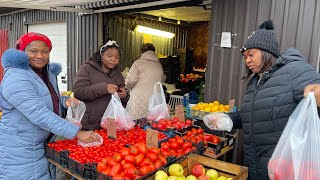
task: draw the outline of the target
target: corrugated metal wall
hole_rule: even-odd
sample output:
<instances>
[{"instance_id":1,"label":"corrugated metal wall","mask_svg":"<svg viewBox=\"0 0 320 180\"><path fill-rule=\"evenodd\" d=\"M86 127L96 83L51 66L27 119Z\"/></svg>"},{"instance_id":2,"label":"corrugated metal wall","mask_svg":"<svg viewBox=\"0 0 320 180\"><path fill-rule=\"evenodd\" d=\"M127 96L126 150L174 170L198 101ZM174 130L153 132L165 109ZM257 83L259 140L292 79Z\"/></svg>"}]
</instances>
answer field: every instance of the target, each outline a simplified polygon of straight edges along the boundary
<instances>
[{"instance_id":1,"label":"corrugated metal wall","mask_svg":"<svg viewBox=\"0 0 320 180\"><path fill-rule=\"evenodd\" d=\"M42 23L48 22L65 21L65 12L52 11L42 10L31 10L22 12L16 13L14 13L10 15L0 16L0 28L7 29L9 30L9 47L14 47L17 40L20 37L25 33L27 32L27 24Z\"/></svg>"},{"instance_id":2,"label":"corrugated metal wall","mask_svg":"<svg viewBox=\"0 0 320 180\"><path fill-rule=\"evenodd\" d=\"M320 25L320 1L314 0L213 0L212 5L211 32L209 42L208 67L206 73L206 80L205 97L206 101L211 101L217 99L225 103L230 99L236 98L236 105L240 104L245 85L240 79L245 74L245 64L241 57L240 50L248 35L260 25L264 20L273 19L275 26L275 30L280 41L281 53L289 47L296 47L305 55L309 63L316 67L318 67L320 34L319 35ZM221 32L232 32L232 48L220 48Z\"/></svg>"},{"instance_id":3,"label":"corrugated metal wall","mask_svg":"<svg viewBox=\"0 0 320 180\"><path fill-rule=\"evenodd\" d=\"M173 55L175 48L186 47L187 39L187 28L182 26L158 22L145 19L135 18L137 19L130 18L126 16L114 16L112 17L106 18L105 25L108 31L105 37L109 37L117 41L121 47L123 52L120 62L122 69L126 67L130 68L132 63L141 56L140 48L143 43L143 34L133 31L135 25L141 25L153 28L170 32L175 33L175 37L172 39L164 38L160 37L152 36L152 42L156 48L156 53L167 55Z\"/></svg>"},{"instance_id":4,"label":"corrugated metal wall","mask_svg":"<svg viewBox=\"0 0 320 180\"><path fill-rule=\"evenodd\" d=\"M67 41L68 47L67 51L68 57L68 89L72 89L74 79L76 72L83 63L92 56L98 49L99 36L98 38L99 31L98 14L80 16L75 13L68 13L66 17L67 21Z\"/></svg>"},{"instance_id":5,"label":"corrugated metal wall","mask_svg":"<svg viewBox=\"0 0 320 180\"><path fill-rule=\"evenodd\" d=\"M8 30L6 29L0 29L0 58L1 58L3 53L8 47ZM3 68L1 64L0 67L0 83L3 78ZM0 63L2 63L1 61L0 59Z\"/></svg>"}]
</instances>

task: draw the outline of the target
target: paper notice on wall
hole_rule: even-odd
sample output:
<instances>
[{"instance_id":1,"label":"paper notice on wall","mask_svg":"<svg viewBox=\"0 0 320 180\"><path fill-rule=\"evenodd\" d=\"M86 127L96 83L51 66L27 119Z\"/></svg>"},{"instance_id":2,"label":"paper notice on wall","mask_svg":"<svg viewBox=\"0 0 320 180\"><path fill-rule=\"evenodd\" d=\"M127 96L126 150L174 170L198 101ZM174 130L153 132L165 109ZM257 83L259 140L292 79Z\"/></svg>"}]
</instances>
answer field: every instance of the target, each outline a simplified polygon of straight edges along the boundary
<instances>
[{"instance_id":1,"label":"paper notice on wall","mask_svg":"<svg viewBox=\"0 0 320 180\"><path fill-rule=\"evenodd\" d=\"M231 32L222 32L221 37L221 42L220 47L226 47L231 48Z\"/></svg>"}]
</instances>

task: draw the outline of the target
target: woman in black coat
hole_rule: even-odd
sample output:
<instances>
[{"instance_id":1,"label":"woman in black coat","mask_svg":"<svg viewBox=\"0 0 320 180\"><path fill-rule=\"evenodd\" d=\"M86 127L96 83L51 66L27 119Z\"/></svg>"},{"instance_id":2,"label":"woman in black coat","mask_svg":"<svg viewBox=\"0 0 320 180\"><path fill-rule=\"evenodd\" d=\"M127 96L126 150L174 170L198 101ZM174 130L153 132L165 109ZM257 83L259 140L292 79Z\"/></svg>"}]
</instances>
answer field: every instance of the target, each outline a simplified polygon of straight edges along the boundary
<instances>
[{"instance_id":1,"label":"woman in black coat","mask_svg":"<svg viewBox=\"0 0 320 180\"><path fill-rule=\"evenodd\" d=\"M249 167L249 179L260 180L269 179L267 167L268 162L271 157L273 152L291 114L303 97L305 87L309 84L320 84L320 76L313 67L306 63L305 59L297 49L289 48L285 53L279 54L279 45L277 41L276 35L273 29L273 23L270 21L266 21L255 31L249 36L241 51L246 64L247 74L244 80L248 83L247 88L240 107L240 111L228 114L233 123L233 128L242 128L244 133L244 165Z\"/></svg>"}]
</instances>

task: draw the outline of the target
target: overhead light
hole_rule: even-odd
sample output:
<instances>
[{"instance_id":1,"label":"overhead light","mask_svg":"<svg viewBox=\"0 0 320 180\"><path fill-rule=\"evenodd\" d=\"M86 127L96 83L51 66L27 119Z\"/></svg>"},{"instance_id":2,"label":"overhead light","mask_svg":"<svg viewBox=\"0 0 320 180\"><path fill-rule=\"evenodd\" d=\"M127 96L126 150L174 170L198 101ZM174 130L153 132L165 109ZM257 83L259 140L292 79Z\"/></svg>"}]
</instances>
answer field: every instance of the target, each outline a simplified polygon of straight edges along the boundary
<instances>
[{"instance_id":1,"label":"overhead light","mask_svg":"<svg viewBox=\"0 0 320 180\"><path fill-rule=\"evenodd\" d=\"M180 19L179 21L178 19L177 24L181 24Z\"/></svg>"},{"instance_id":2,"label":"overhead light","mask_svg":"<svg viewBox=\"0 0 320 180\"><path fill-rule=\"evenodd\" d=\"M159 16L158 21L162 21L162 18L160 17Z\"/></svg>"},{"instance_id":3,"label":"overhead light","mask_svg":"<svg viewBox=\"0 0 320 180\"><path fill-rule=\"evenodd\" d=\"M160 30L147 27L139 25L137 25L134 30L134 31L138 32L152 35L157 36L168 38L172 38L176 35L173 33L169 32Z\"/></svg>"}]
</instances>

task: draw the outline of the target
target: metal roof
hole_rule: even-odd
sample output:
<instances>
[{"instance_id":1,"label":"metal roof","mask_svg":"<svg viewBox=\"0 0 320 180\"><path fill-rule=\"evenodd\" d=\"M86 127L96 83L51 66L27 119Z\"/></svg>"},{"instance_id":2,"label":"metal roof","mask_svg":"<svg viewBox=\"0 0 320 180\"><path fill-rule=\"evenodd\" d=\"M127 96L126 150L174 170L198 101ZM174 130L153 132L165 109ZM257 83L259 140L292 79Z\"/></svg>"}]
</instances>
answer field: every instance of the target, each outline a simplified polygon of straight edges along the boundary
<instances>
[{"instance_id":1,"label":"metal roof","mask_svg":"<svg viewBox=\"0 0 320 180\"><path fill-rule=\"evenodd\" d=\"M79 12L88 13L101 13L106 12L125 11L129 10L138 9L149 8L157 6L172 5L179 3L196 3L200 4L203 0L109 0L105 1L93 0L54 0L56 1L48 0L10 0L12 1L4 0L0 0L0 7L15 8L35 9L39 9L57 11Z\"/></svg>"}]
</instances>

